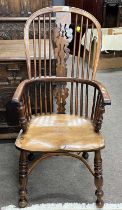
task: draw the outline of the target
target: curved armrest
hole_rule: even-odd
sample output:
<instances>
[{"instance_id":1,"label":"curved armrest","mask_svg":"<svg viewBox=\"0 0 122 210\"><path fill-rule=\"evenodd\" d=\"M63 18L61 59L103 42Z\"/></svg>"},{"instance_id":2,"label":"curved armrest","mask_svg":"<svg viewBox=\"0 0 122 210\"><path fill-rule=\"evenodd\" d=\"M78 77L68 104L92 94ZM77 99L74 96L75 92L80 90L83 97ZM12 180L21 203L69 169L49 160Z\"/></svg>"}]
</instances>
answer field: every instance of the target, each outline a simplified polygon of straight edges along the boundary
<instances>
[{"instance_id":1,"label":"curved armrest","mask_svg":"<svg viewBox=\"0 0 122 210\"><path fill-rule=\"evenodd\" d=\"M17 88L12 98L12 101L15 102L20 102L20 99L22 95L25 88L26 84L28 84L29 80L28 79L23 81L22 81Z\"/></svg>"},{"instance_id":2,"label":"curved armrest","mask_svg":"<svg viewBox=\"0 0 122 210\"><path fill-rule=\"evenodd\" d=\"M111 100L109 94L107 90L102 84L102 83L99 82L95 80L93 80L93 83L96 84L102 96L104 105L111 105Z\"/></svg>"},{"instance_id":3,"label":"curved armrest","mask_svg":"<svg viewBox=\"0 0 122 210\"><path fill-rule=\"evenodd\" d=\"M102 83L99 82L95 80L89 81L91 80L86 80L73 78L69 78L63 77L65 78L61 77L63 78L57 77L47 78L41 77L43 78L39 78L35 80L31 79L33 80L30 80L28 79L21 82L17 88L12 99L12 101L19 102L24 90L26 85L33 82L38 81L44 81L44 80L55 82L55 78L58 83L59 80L59 82L63 81L65 82L69 82L73 81L77 82L77 81L85 84L85 83L93 86L97 86L96 87L100 92L102 96L104 105L109 105L111 104L111 100L107 90L106 89L102 84Z\"/></svg>"},{"instance_id":4,"label":"curved armrest","mask_svg":"<svg viewBox=\"0 0 122 210\"><path fill-rule=\"evenodd\" d=\"M111 105L111 100L109 95L105 87L99 82L94 80L93 82L95 86L96 86L99 91L100 95L101 96L97 98L97 100L94 114L93 123L94 127L96 132L99 132L101 128L103 119L103 115L105 111L105 106L107 105Z\"/></svg>"},{"instance_id":5,"label":"curved armrest","mask_svg":"<svg viewBox=\"0 0 122 210\"><path fill-rule=\"evenodd\" d=\"M75 82L73 83L79 83L88 85L92 86L98 90L97 97L96 101L93 102L91 118L93 121L95 129L97 132L99 131L101 127L104 110L104 106L106 105L110 105L111 103L110 97L106 89L100 82L93 80L85 80L80 78L76 78L58 77L42 77L40 78L35 78L37 79L32 78L31 80L28 79L21 82L17 88L14 94L11 102L12 102L13 110L15 107L16 111L14 113L16 114L16 118L20 124L24 131L25 129L26 131L27 124L30 120L31 119L32 111L31 106L30 99L27 92L29 90L27 89L31 87L31 84L35 84L39 82L40 83L50 82L54 84L62 82L66 83L70 82L69 83Z\"/></svg>"},{"instance_id":6,"label":"curved armrest","mask_svg":"<svg viewBox=\"0 0 122 210\"><path fill-rule=\"evenodd\" d=\"M8 124L13 126L14 125L18 126L19 124L20 126L20 118L26 119L26 116L25 116L23 111L23 117L21 111L22 111L21 98L24 92L26 85L27 83L28 85L29 80L25 80L21 82L17 88L13 96L11 101L9 101L6 105L6 110L7 122Z\"/></svg>"}]
</instances>

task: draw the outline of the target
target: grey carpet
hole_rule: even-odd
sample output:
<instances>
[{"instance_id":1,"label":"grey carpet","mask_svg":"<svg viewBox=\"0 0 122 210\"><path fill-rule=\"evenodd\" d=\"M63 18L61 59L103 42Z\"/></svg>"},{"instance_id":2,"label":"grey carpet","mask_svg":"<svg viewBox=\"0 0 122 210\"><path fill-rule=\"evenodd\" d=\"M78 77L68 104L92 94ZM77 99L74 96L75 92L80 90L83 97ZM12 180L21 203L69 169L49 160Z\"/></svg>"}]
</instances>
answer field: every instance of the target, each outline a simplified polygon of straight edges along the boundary
<instances>
[{"instance_id":1,"label":"grey carpet","mask_svg":"<svg viewBox=\"0 0 122 210\"><path fill-rule=\"evenodd\" d=\"M28 189L29 197L29 201L30 205L32 204L54 202L76 202L91 203L95 202L94 190L95 190L93 178L82 164L78 161L74 159L67 157L53 157L53 158L43 161L35 170L29 178ZM97 74L97 79L103 83L107 88L111 96L112 102L111 107L106 107L106 114L104 117L103 129L102 129L106 142L106 148L102 151L103 163L104 185L104 201L107 203L118 203L122 202L122 70L111 70L107 71L99 71ZM18 161L19 153L14 146L14 143L4 143L4 142L0 144L0 207L12 204L17 206L18 196ZM90 155L89 161L92 162L93 158L92 154Z\"/></svg>"}]
</instances>

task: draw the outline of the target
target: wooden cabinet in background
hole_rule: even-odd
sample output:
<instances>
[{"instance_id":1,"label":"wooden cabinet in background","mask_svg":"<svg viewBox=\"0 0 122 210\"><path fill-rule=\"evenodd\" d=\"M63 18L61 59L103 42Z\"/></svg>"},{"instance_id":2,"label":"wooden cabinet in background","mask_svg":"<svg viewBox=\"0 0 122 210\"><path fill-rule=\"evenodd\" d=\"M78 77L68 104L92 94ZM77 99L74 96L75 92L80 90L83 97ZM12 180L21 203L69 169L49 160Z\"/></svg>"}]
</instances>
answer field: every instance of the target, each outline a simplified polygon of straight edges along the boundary
<instances>
[{"instance_id":1,"label":"wooden cabinet in background","mask_svg":"<svg viewBox=\"0 0 122 210\"><path fill-rule=\"evenodd\" d=\"M65 4L68 6L71 6L83 9L89 12L95 16L101 24L102 21L102 17L103 5L103 0L79 0L81 1L75 0L76 1L72 0L65 0Z\"/></svg>"},{"instance_id":2,"label":"wooden cabinet in background","mask_svg":"<svg viewBox=\"0 0 122 210\"><path fill-rule=\"evenodd\" d=\"M79 0L81 1L77 0L73 1L75 0L65 0L65 5L74 7L79 8L83 8L83 6L84 0Z\"/></svg>"},{"instance_id":3,"label":"wooden cabinet in background","mask_svg":"<svg viewBox=\"0 0 122 210\"><path fill-rule=\"evenodd\" d=\"M22 40L0 40L0 91L0 139L12 138L16 136L14 132L18 130L16 126L11 126L8 124L6 112L6 105L10 102L18 84L23 80L27 78L28 78L27 71L26 63L26 59L24 51L24 41ZM49 41L50 40L46 39L47 46L46 50L47 56L46 67L48 73L49 65L49 56L48 58L49 52ZM51 47L51 56L52 54L51 61L52 61L51 65L53 66L53 70L52 74L56 75L55 74L54 69L55 71L55 61L53 49L52 44ZM43 47L41 52L42 60L41 66L42 72L42 76L44 73L44 49ZM41 46L45 45L44 44L44 40L42 38L41 40ZM11 118L14 118L14 113L11 113ZM30 51L32 56L34 51ZM32 63L32 68L34 68L34 63ZM32 50L31 46L30 49ZM32 45L33 44L29 45L32 46Z\"/></svg>"},{"instance_id":4,"label":"wooden cabinet in background","mask_svg":"<svg viewBox=\"0 0 122 210\"><path fill-rule=\"evenodd\" d=\"M29 16L29 15L37 10L51 5L51 0L1 0L0 3L0 16L14 16L12 17L19 16Z\"/></svg>"},{"instance_id":5,"label":"wooden cabinet in background","mask_svg":"<svg viewBox=\"0 0 122 210\"><path fill-rule=\"evenodd\" d=\"M84 10L88 11L89 12L95 16L98 20L101 24L102 23L102 19L103 7L103 0L84 0L83 6Z\"/></svg>"},{"instance_id":6,"label":"wooden cabinet in background","mask_svg":"<svg viewBox=\"0 0 122 210\"><path fill-rule=\"evenodd\" d=\"M1 60L0 61L0 139L10 139L15 137L15 131L17 130L16 126L9 126L7 123L6 106L8 102L12 99L13 94L15 91L17 86L23 79L27 78L26 63L21 61L13 61L7 60L9 61Z\"/></svg>"},{"instance_id":7,"label":"wooden cabinet in background","mask_svg":"<svg viewBox=\"0 0 122 210\"><path fill-rule=\"evenodd\" d=\"M51 5L52 1L50 0L0 0L0 40L14 40L23 39L23 34L25 22L26 21L28 16L29 16L35 11L44 7L49 6ZM14 126L8 126L6 118L7 118L6 111L6 105L11 99L15 90L18 85L22 80L27 78L26 62L24 58L24 60L14 59L12 61L12 57L11 55L11 59L6 60L6 55L5 57L4 55L5 59L0 59L0 139L11 139L15 137L16 137L16 135L15 131L17 131L16 127ZM6 46L5 49L9 48L11 46ZM4 49L5 48L0 45L2 47L3 51ZM18 48L18 53L20 50L20 48ZM0 56L2 54L0 50Z\"/></svg>"},{"instance_id":8,"label":"wooden cabinet in background","mask_svg":"<svg viewBox=\"0 0 122 210\"><path fill-rule=\"evenodd\" d=\"M103 27L118 27L122 26L122 0L104 0L104 4L103 9L104 7L103 14Z\"/></svg>"}]
</instances>

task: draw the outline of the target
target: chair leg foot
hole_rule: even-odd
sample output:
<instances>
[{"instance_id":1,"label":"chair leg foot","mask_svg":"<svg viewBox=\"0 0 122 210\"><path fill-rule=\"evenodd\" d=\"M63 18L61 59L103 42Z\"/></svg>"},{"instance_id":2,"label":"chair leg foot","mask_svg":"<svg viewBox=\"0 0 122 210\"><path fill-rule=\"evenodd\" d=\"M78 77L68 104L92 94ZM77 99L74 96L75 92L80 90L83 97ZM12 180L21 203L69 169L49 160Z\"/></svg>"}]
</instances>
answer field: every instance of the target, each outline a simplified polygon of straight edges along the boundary
<instances>
[{"instance_id":1,"label":"chair leg foot","mask_svg":"<svg viewBox=\"0 0 122 210\"><path fill-rule=\"evenodd\" d=\"M97 200L96 201L96 205L98 208L102 208L104 206L104 202L101 198L101 201Z\"/></svg>"},{"instance_id":2,"label":"chair leg foot","mask_svg":"<svg viewBox=\"0 0 122 210\"><path fill-rule=\"evenodd\" d=\"M28 180L27 173L28 167L27 156L27 152L23 150L22 149L20 153L19 168L19 187L20 185L19 192L19 207L22 208L26 207L28 202L27 199L27 178Z\"/></svg>"},{"instance_id":3,"label":"chair leg foot","mask_svg":"<svg viewBox=\"0 0 122 210\"><path fill-rule=\"evenodd\" d=\"M18 208L25 208L26 207L28 203L27 200L22 200L24 201L19 200L18 206L20 207Z\"/></svg>"},{"instance_id":4,"label":"chair leg foot","mask_svg":"<svg viewBox=\"0 0 122 210\"><path fill-rule=\"evenodd\" d=\"M86 160L87 160L89 156L88 152L83 152L82 157Z\"/></svg>"},{"instance_id":5,"label":"chair leg foot","mask_svg":"<svg viewBox=\"0 0 122 210\"><path fill-rule=\"evenodd\" d=\"M95 194L97 197L96 203L97 207L102 208L104 204L104 200L103 202L102 198L104 194L102 190L103 183L102 170L102 162L100 150L96 151L95 151L94 166L94 170L95 174L94 179L95 185L97 189L95 193Z\"/></svg>"}]
</instances>

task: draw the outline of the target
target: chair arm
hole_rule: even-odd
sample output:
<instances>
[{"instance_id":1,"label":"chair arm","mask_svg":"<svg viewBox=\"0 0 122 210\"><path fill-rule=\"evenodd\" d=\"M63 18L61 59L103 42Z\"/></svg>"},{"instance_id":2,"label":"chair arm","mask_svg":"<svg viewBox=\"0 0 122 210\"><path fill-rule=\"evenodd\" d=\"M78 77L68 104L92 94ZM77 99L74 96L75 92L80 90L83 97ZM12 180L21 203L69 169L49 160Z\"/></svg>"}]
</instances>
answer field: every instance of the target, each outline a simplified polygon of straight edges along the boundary
<instances>
[{"instance_id":1,"label":"chair arm","mask_svg":"<svg viewBox=\"0 0 122 210\"><path fill-rule=\"evenodd\" d=\"M104 105L109 105L111 104L111 100L109 95L105 87L99 82L95 80L92 81L79 79L72 78L72 81L76 82L75 81L88 84L89 85L96 86L96 87L100 92L102 96ZM16 90L12 99L12 101L19 102L24 90L25 86L29 83L36 82L34 81L36 80L29 80L27 79L20 83ZM68 79L64 77L64 78L57 77L57 81L61 82L62 81L66 82L70 81L71 83L71 78ZM40 79L37 79L36 81L45 81L44 80L44 78ZM55 77L53 78L51 78L50 81L55 82ZM47 78L48 81L50 79L48 78ZM46 82L46 78L45 80Z\"/></svg>"},{"instance_id":2,"label":"chair arm","mask_svg":"<svg viewBox=\"0 0 122 210\"><path fill-rule=\"evenodd\" d=\"M21 99L21 97L24 91L27 84L28 84L29 80L25 80L21 82L18 86L12 98L12 102L18 102L19 103Z\"/></svg>"},{"instance_id":3,"label":"chair arm","mask_svg":"<svg viewBox=\"0 0 122 210\"><path fill-rule=\"evenodd\" d=\"M26 127L28 119L27 118L25 115L24 108L25 108L24 105L21 100L23 94L26 89L26 84L27 84L29 80L25 80L21 82L17 88L12 98L12 100L7 103L6 108L7 123L12 126L14 125L15 126L19 126L24 130L25 130L27 126Z\"/></svg>"},{"instance_id":4,"label":"chair arm","mask_svg":"<svg viewBox=\"0 0 122 210\"><path fill-rule=\"evenodd\" d=\"M103 104L106 105L111 105L111 100L109 94L107 90L102 84L102 83L99 82L95 80L93 80L93 83L97 85L97 87L101 94L103 100Z\"/></svg>"},{"instance_id":5,"label":"chair arm","mask_svg":"<svg viewBox=\"0 0 122 210\"><path fill-rule=\"evenodd\" d=\"M99 94L97 99L96 104L94 115L93 123L95 131L98 132L99 132L102 126L103 119L103 115L105 112L105 106L107 105L111 105L111 100L109 95L106 89L101 83L97 81L93 81L93 82L97 87L98 91L99 89Z\"/></svg>"},{"instance_id":6,"label":"chair arm","mask_svg":"<svg viewBox=\"0 0 122 210\"><path fill-rule=\"evenodd\" d=\"M76 82L89 85L97 88L101 94L103 101L104 105L111 105L111 100L109 95L106 89L102 84L102 83L99 82L95 80L90 80L78 78L66 78L68 79L64 78L57 78L59 81L59 79L66 82Z\"/></svg>"}]
</instances>

